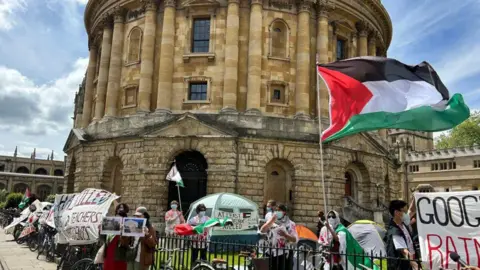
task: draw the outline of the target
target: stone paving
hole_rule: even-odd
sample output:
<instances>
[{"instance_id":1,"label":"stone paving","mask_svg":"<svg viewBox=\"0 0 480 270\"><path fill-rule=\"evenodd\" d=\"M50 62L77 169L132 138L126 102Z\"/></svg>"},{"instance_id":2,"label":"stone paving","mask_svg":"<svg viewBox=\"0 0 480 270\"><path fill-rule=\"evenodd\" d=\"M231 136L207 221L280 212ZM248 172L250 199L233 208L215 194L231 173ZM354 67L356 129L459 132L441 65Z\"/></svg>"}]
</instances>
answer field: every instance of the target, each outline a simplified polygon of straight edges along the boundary
<instances>
[{"instance_id":1,"label":"stone paving","mask_svg":"<svg viewBox=\"0 0 480 270\"><path fill-rule=\"evenodd\" d=\"M0 270L29 270L33 269L40 270L56 270L56 264L52 263L46 262L44 256L40 256L39 260L36 259L37 253L29 250L27 246L23 245L21 246L16 243L11 235L5 235L3 229L0 229Z\"/></svg>"}]
</instances>

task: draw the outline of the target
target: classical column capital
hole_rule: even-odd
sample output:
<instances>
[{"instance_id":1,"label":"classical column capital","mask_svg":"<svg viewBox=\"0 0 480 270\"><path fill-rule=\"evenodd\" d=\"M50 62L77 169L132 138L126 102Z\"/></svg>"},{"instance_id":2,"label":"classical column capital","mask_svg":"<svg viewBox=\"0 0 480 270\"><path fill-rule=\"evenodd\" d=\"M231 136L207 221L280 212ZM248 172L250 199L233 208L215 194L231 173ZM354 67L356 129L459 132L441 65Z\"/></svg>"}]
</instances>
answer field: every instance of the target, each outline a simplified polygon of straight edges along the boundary
<instances>
[{"instance_id":1,"label":"classical column capital","mask_svg":"<svg viewBox=\"0 0 480 270\"><path fill-rule=\"evenodd\" d=\"M367 37L370 27L368 23L364 21L358 21L355 25L359 35L359 37Z\"/></svg>"},{"instance_id":2,"label":"classical column capital","mask_svg":"<svg viewBox=\"0 0 480 270\"><path fill-rule=\"evenodd\" d=\"M330 12L331 12L335 9L335 5L332 1L328 0L319 0L317 6L317 15L319 18L322 17L328 18Z\"/></svg>"},{"instance_id":3,"label":"classical column capital","mask_svg":"<svg viewBox=\"0 0 480 270\"><path fill-rule=\"evenodd\" d=\"M102 16L100 21L99 26L103 28L112 28L113 26L113 18L111 14L107 14L107 13Z\"/></svg>"},{"instance_id":4,"label":"classical column capital","mask_svg":"<svg viewBox=\"0 0 480 270\"><path fill-rule=\"evenodd\" d=\"M240 2L240 0L228 0L228 4L232 3L237 4L241 3Z\"/></svg>"},{"instance_id":5,"label":"classical column capital","mask_svg":"<svg viewBox=\"0 0 480 270\"><path fill-rule=\"evenodd\" d=\"M120 6L116 6L112 11L112 12L114 23L123 23L125 19L125 15L126 15L127 11L126 9Z\"/></svg>"},{"instance_id":6,"label":"classical column capital","mask_svg":"<svg viewBox=\"0 0 480 270\"><path fill-rule=\"evenodd\" d=\"M369 40L369 44L373 45L376 44L377 38L378 34L377 36L377 31L372 31L371 33L370 31Z\"/></svg>"},{"instance_id":7,"label":"classical column capital","mask_svg":"<svg viewBox=\"0 0 480 270\"><path fill-rule=\"evenodd\" d=\"M301 1L297 1L297 5L298 13L305 12L311 13L311 12L313 8L313 2L310 0L299 0Z\"/></svg>"},{"instance_id":8,"label":"classical column capital","mask_svg":"<svg viewBox=\"0 0 480 270\"><path fill-rule=\"evenodd\" d=\"M158 6L157 5L157 1L155 0L141 0L141 2L143 5L146 11L147 11L151 10L156 11Z\"/></svg>"},{"instance_id":9,"label":"classical column capital","mask_svg":"<svg viewBox=\"0 0 480 270\"><path fill-rule=\"evenodd\" d=\"M95 39L96 38L93 37L89 38L88 43L89 52L90 51L96 51L98 47L95 43Z\"/></svg>"},{"instance_id":10,"label":"classical column capital","mask_svg":"<svg viewBox=\"0 0 480 270\"><path fill-rule=\"evenodd\" d=\"M164 2L164 6L167 7L175 7L176 5L176 1L174 0L165 0Z\"/></svg>"}]
</instances>

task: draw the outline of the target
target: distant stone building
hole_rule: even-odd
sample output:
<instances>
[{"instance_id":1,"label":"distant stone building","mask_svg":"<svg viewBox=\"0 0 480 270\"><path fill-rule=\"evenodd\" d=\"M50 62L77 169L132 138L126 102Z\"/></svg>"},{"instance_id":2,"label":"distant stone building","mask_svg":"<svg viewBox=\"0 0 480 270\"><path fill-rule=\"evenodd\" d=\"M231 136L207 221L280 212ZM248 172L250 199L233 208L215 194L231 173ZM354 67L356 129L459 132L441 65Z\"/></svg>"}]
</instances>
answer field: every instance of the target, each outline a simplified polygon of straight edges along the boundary
<instances>
[{"instance_id":1,"label":"distant stone building","mask_svg":"<svg viewBox=\"0 0 480 270\"><path fill-rule=\"evenodd\" d=\"M54 151L46 159L38 159L36 156L36 150L32 153L30 158L18 157L16 148L14 154L11 156L0 156L0 190L6 189L9 192L24 192L28 186L33 194L34 193L42 199L46 198L48 195L63 192L64 168L64 162L60 161L54 160Z\"/></svg>"},{"instance_id":2,"label":"distant stone building","mask_svg":"<svg viewBox=\"0 0 480 270\"><path fill-rule=\"evenodd\" d=\"M156 221L160 221L172 199L177 199L177 189L164 179L175 161L185 183L182 193L183 208L208 193L234 192L245 196L263 206L269 198L286 203L294 220L312 227L316 224L316 214L326 200L327 208L343 211L345 219L373 218L372 207L379 207L377 199L384 202L402 195L397 159L389 150L386 131L363 133L324 145L325 187L321 181L321 163L319 147L319 118L325 129L328 125L328 91L322 83L319 99L316 93L316 57L322 63L358 56L385 56L392 37L392 23L381 1L314 0L167 0L163 1L147 0L90 0L86 6L85 19L90 55L86 77L76 96L74 126L63 149L67 153L65 186L69 193L89 187L105 188L122 196L121 200L133 206L145 205ZM322 195L324 187L327 197Z\"/></svg>"}]
</instances>

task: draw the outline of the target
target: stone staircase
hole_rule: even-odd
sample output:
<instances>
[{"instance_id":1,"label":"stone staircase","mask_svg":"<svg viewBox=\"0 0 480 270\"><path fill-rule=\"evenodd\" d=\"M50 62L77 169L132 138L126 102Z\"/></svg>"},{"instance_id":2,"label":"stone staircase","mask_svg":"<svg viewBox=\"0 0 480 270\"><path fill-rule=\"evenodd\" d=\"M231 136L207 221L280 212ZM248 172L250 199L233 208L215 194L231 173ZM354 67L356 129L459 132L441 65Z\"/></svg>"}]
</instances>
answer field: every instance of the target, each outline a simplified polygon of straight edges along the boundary
<instances>
[{"instance_id":1,"label":"stone staircase","mask_svg":"<svg viewBox=\"0 0 480 270\"><path fill-rule=\"evenodd\" d=\"M342 216L346 223L352 223L358 220L371 220L383 225L388 223L390 219L390 215L388 212L388 207L382 203L378 203L379 207L372 209L363 206L356 201L350 196L344 196L344 205L342 209Z\"/></svg>"}]
</instances>

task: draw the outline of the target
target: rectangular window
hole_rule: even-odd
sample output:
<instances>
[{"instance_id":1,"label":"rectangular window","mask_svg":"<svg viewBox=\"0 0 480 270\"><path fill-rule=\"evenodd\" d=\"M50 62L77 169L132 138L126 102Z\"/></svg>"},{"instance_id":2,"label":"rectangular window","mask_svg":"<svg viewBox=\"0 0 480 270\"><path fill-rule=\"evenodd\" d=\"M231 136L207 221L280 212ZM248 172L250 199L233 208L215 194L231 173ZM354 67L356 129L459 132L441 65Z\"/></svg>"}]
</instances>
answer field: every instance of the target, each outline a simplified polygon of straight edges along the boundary
<instances>
[{"instance_id":1,"label":"rectangular window","mask_svg":"<svg viewBox=\"0 0 480 270\"><path fill-rule=\"evenodd\" d=\"M345 55L345 49L346 51L345 45L345 41L340 39L337 40L336 54L337 54L336 61L341 60L346 58Z\"/></svg>"},{"instance_id":2,"label":"rectangular window","mask_svg":"<svg viewBox=\"0 0 480 270\"><path fill-rule=\"evenodd\" d=\"M207 100L207 82L196 82L194 83L190 83L189 86L189 92L188 94L189 100L198 100L202 101L203 100Z\"/></svg>"},{"instance_id":3,"label":"rectangular window","mask_svg":"<svg viewBox=\"0 0 480 270\"><path fill-rule=\"evenodd\" d=\"M193 23L192 44L192 52L195 53L205 53L209 52L210 32L210 19L208 18L197 18L199 19L194 19Z\"/></svg>"},{"instance_id":4,"label":"rectangular window","mask_svg":"<svg viewBox=\"0 0 480 270\"><path fill-rule=\"evenodd\" d=\"M411 165L410 168L410 172L418 172L419 170L419 166L417 165Z\"/></svg>"},{"instance_id":5,"label":"rectangular window","mask_svg":"<svg viewBox=\"0 0 480 270\"><path fill-rule=\"evenodd\" d=\"M448 164L449 166L449 170L453 170L456 169L456 163L454 160L453 162L449 162Z\"/></svg>"},{"instance_id":6,"label":"rectangular window","mask_svg":"<svg viewBox=\"0 0 480 270\"><path fill-rule=\"evenodd\" d=\"M480 160L474 160L474 162L473 167L476 168L480 168Z\"/></svg>"}]
</instances>

